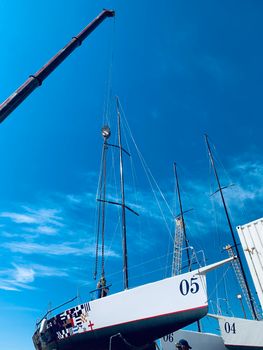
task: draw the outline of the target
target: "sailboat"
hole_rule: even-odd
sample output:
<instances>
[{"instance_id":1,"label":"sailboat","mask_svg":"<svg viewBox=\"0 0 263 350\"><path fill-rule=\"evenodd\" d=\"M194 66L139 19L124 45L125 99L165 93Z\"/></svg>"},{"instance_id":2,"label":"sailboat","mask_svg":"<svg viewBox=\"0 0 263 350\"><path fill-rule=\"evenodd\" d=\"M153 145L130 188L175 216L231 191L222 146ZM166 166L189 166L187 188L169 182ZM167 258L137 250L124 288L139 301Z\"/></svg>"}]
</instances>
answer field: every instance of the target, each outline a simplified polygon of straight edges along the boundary
<instances>
[{"instance_id":1,"label":"sailboat","mask_svg":"<svg viewBox=\"0 0 263 350\"><path fill-rule=\"evenodd\" d=\"M162 337L161 342L161 346L162 350L174 350L179 345L181 340L185 340L190 347L196 350L209 350L212 348L215 350L226 350L222 337L216 334L205 332L202 331L200 321L197 321L197 331L182 329ZM179 205L180 213L176 218L175 229L174 246L172 270L172 275L179 275L182 271L182 256L183 246L185 245L186 256L188 269L191 270L193 261L189 251L190 249L189 241L187 236L184 215L187 211L184 212L181 197L179 180L176 163L174 163L174 170L176 190Z\"/></svg>"},{"instance_id":2,"label":"sailboat","mask_svg":"<svg viewBox=\"0 0 263 350\"><path fill-rule=\"evenodd\" d=\"M263 321L256 319L252 320L233 317L218 316L212 315L212 317L216 317L219 323L221 334L225 344L228 349L240 349L241 347L249 350L258 349L263 349ZM237 231L243 250L252 278L261 307L263 306L263 290L262 286L263 280L262 278L263 274L263 260L262 256L263 250L263 218L241 225L237 226ZM255 316L260 316L258 312Z\"/></svg>"},{"instance_id":3,"label":"sailboat","mask_svg":"<svg viewBox=\"0 0 263 350\"><path fill-rule=\"evenodd\" d=\"M49 312L38 322L33 338L34 345L37 350L50 350L59 349L68 350L73 349L84 350L124 349L129 348L152 349L155 340L171 332L175 331L192 323L205 316L208 310L206 278L206 273L232 260L232 257L216 263L179 275L174 276L133 288L129 288L128 279L128 266L126 236L126 223L125 214L127 210L134 211L125 205L124 173L122 156L125 151L122 146L121 137L121 118L117 100L118 134L118 145L112 145L108 142L111 132L108 126L102 127L103 145L102 178L100 198L98 199L102 206L100 222L104 228L105 204L113 204L121 206L122 212L122 237L123 259L123 276L124 286L123 291L102 297L101 292L99 298L87 301L65 310L52 317ZM106 154L109 147L117 147L120 153L120 173L121 203L107 201L106 194ZM104 291L108 286L103 286Z\"/></svg>"},{"instance_id":4,"label":"sailboat","mask_svg":"<svg viewBox=\"0 0 263 350\"><path fill-rule=\"evenodd\" d=\"M252 320L244 318L230 317L215 315L210 316L218 319L221 335L227 348L232 350L243 349L249 350L258 349L263 349L263 322L261 321L262 315L253 297L250 286L249 286L239 251L238 244L233 230L225 200L223 193L223 188L220 182L217 171L215 167L213 155L208 140L208 136L205 134L210 159L218 185L218 190L220 194L225 212L228 224L233 241L233 247L229 245L226 248L230 256L236 254L237 258L233 263L233 266L242 291L245 297L253 318ZM241 236L241 232L239 232L239 237Z\"/></svg>"},{"instance_id":5,"label":"sailboat","mask_svg":"<svg viewBox=\"0 0 263 350\"><path fill-rule=\"evenodd\" d=\"M226 349L235 350L246 349L244 350L263 349L263 322L259 320L261 316L251 292L245 273L235 236L230 219L223 192L224 187L222 187L219 178L215 165L212 151L208 139L208 135L205 136L208 152L210 160L219 189L215 191L220 193L228 224L233 241L233 248L230 244L226 248L230 256L237 255L237 259L233 260L232 264L238 280L251 312L253 319L240 318L214 314L207 315L218 320L220 331L220 335L203 332L198 331L180 330L171 334L170 337L164 337L161 339L163 350L170 350L171 344L175 345L182 338L188 341L189 344L196 349L210 349L212 344L215 349L222 350ZM262 257L263 249L263 227L262 218L256 221L242 226L238 226L237 229L239 236L258 295L262 308L263 296L263 261ZM238 297L242 298L241 293Z\"/></svg>"}]
</instances>

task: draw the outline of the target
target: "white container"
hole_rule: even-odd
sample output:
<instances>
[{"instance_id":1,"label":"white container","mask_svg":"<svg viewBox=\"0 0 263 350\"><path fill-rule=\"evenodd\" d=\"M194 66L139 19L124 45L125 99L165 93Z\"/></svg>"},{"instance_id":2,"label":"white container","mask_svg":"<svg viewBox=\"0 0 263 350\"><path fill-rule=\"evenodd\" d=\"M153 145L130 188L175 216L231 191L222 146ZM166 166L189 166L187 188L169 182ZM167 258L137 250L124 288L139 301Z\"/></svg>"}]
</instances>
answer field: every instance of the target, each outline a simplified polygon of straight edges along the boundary
<instances>
[{"instance_id":1,"label":"white container","mask_svg":"<svg viewBox=\"0 0 263 350\"><path fill-rule=\"evenodd\" d=\"M263 218L259 219L241 226L237 226L237 230L242 246L248 265L255 287L262 309L263 307Z\"/></svg>"}]
</instances>

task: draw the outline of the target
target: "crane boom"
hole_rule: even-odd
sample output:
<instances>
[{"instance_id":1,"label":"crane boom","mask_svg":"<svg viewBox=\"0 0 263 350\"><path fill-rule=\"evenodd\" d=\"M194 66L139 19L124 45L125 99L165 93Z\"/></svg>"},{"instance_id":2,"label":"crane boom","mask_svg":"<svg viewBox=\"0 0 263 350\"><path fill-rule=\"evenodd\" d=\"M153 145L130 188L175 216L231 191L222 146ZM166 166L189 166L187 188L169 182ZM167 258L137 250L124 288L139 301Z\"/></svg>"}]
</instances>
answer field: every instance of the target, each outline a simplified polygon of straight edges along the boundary
<instances>
[{"instance_id":1,"label":"crane boom","mask_svg":"<svg viewBox=\"0 0 263 350\"><path fill-rule=\"evenodd\" d=\"M98 25L108 17L113 17L115 14L115 12L111 10L103 10L100 14L81 31L78 35L73 37L71 41L54 56L39 70L33 75L30 75L28 79L10 96L0 105L0 123L4 121L12 111L24 101L37 87L41 86L42 82L74 51L77 47L81 45L83 41L87 38L89 34L95 30Z\"/></svg>"}]
</instances>

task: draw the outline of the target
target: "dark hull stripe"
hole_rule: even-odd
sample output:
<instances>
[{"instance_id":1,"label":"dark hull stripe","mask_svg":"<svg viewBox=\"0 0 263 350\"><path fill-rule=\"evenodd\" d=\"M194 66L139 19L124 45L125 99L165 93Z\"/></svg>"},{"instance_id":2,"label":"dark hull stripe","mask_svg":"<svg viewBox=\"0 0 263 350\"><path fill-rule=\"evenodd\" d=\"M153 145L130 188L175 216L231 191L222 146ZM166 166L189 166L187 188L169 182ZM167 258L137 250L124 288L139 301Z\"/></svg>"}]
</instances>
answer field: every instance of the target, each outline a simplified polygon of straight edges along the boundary
<instances>
[{"instance_id":1,"label":"dark hull stripe","mask_svg":"<svg viewBox=\"0 0 263 350\"><path fill-rule=\"evenodd\" d=\"M128 322L100 328L93 331L89 331L73 335L67 338L61 339L55 342L48 344L47 350L59 349L60 350L76 350L74 349L82 350L86 349L93 350L108 350L109 346L110 338L117 333L121 333L124 338L129 342L137 346L142 346L151 342L169 333L184 327L201 318L207 314L207 306L203 306L201 307L178 311L174 313L165 314L138 320L135 320ZM118 339L115 337L114 341L115 345L112 349L124 349L123 342L119 348L118 345Z\"/></svg>"},{"instance_id":2,"label":"dark hull stripe","mask_svg":"<svg viewBox=\"0 0 263 350\"><path fill-rule=\"evenodd\" d=\"M124 326L130 324L139 322L147 320L155 319L172 315L181 314L179 313L194 311L200 309L207 308L207 306L199 306L201 307L192 308L175 312L164 314L162 314L145 318L128 321L123 323L113 324L109 326L102 327L94 329L94 332L109 328L115 327L118 326ZM75 336L79 334L75 334L71 336ZM89 331L84 332L82 333L90 332L90 329Z\"/></svg>"}]
</instances>

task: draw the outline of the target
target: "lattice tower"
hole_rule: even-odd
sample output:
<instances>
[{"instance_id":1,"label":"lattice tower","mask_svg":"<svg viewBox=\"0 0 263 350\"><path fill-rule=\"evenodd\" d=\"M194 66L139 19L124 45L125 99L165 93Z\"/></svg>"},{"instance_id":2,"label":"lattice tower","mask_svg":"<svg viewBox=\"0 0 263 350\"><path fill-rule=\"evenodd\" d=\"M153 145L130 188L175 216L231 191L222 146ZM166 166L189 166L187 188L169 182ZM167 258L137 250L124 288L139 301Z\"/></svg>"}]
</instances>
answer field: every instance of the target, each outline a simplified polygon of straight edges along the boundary
<instances>
[{"instance_id":1,"label":"lattice tower","mask_svg":"<svg viewBox=\"0 0 263 350\"><path fill-rule=\"evenodd\" d=\"M181 216L176 218L175 223L175 233L174 246L173 255L172 274L173 276L181 274L182 270L182 252L184 239L183 222Z\"/></svg>"},{"instance_id":2,"label":"lattice tower","mask_svg":"<svg viewBox=\"0 0 263 350\"><path fill-rule=\"evenodd\" d=\"M243 274L242 274L239 260L237 258L232 261L232 265L238 282L240 286L242 292L244 296L248 307L252 315L253 315L253 311L252 309L248 291L245 282ZM262 318L260 311L257 304L256 304L254 299L252 295L252 301L254 305L255 311L257 315L257 318L258 320ZM234 257L235 255L233 249L230 245L228 245L224 248L228 251L229 257Z\"/></svg>"}]
</instances>

